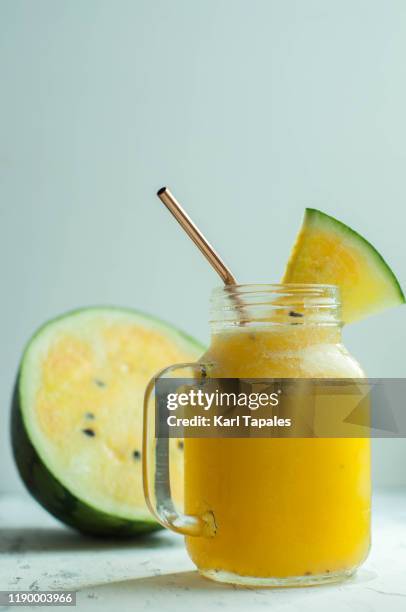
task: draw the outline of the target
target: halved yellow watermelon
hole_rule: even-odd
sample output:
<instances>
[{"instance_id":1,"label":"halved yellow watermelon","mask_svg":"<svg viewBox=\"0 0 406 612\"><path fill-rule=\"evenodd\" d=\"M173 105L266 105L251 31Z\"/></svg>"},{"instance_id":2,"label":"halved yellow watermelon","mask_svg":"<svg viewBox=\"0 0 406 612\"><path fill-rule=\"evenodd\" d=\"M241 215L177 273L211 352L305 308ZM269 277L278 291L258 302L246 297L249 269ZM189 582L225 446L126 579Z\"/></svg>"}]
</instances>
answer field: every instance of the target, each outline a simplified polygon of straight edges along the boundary
<instances>
[{"instance_id":1,"label":"halved yellow watermelon","mask_svg":"<svg viewBox=\"0 0 406 612\"><path fill-rule=\"evenodd\" d=\"M283 279L283 283L311 283L336 285L340 288L342 305L342 319L344 323L350 323L393 306L405 303L405 297L396 277L386 262L374 247L358 233L340 221L316 209L307 208L302 226L290 257Z\"/></svg>"},{"instance_id":2,"label":"halved yellow watermelon","mask_svg":"<svg viewBox=\"0 0 406 612\"><path fill-rule=\"evenodd\" d=\"M175 363L195 361L204 350L198 342L171 326L137 311L99 307L74 311L47 323L31 338L22 358L16 383L12 412L12 441L15 460L21 476L30 493L52 514L65 523L87 533L102 535L134 535L160 528L146 508L143 493L141 448L143 395L147 383L159 369ZM183 463L181 442L173 440L174 485L180 495L183 486L181 467Z\"/></svg>"}]
</instances>

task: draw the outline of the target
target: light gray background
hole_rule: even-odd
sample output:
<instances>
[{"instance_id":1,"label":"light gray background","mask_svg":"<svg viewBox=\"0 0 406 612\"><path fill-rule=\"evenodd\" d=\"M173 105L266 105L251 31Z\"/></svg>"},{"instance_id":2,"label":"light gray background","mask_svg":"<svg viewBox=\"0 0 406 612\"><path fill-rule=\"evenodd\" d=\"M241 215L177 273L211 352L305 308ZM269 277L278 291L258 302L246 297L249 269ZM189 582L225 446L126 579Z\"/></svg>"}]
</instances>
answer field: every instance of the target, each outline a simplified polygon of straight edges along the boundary
<instances>
[{"instance_id":1,"label":"light gray background","mask_svg":"<svg viewBox=\"0 0 406 612\"><path fill-rule=\"evenodd\" d=\"M405 235L406 169L406 2L399 0L0 0L0 171L1 247L0 441L1 489L12 490L20 487L9 451L8 428L11 387L23 345L37 326L60 312L82 305L109 303L139 307L180 325L203 340L208 340L207 307L209 292L219 281L156 199L155 190L163 184L169 184L242 281L278 282L306 205L311 205L337 216L367 236L386 257L406 287ZM405 376L406 308L398 308L345 329L345 342L372 376ZM376 442L375 477L379 484L406 483L405 441L384 440Z\"/></svg>"}]
</instances>

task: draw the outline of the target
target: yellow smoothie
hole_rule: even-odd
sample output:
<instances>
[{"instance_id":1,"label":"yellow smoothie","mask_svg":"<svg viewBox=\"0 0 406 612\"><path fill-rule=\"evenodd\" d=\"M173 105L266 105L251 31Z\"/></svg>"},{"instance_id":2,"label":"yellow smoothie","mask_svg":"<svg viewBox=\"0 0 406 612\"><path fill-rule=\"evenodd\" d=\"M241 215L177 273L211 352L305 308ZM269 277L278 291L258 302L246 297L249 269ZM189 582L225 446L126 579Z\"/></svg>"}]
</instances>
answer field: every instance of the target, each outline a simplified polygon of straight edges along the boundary
<instances>
[{"instance_id":1,"label":"yellow smoothie","mask_svg":"<svg viewBox=\"0 0 406 612\"><path fill-rule=\"evenodd\" d=\"M147 388L144 405L144 489L148 507L163 526L185 536L188 553L200 572L213 580L249 586L306 586L341 580L352 574L368 555L370 544L371 485L370 470L370 439L364 436L371 422L368 395L360 396L368 386L363 370L341 342L342 326L406 301L397 278L378 251L358 233L339 220L316 209L307 208L281 284L238 284L209 245L201 244L193 227L187 230L225 282L223 286L213 290L211 297L211 345L197 363L171 366L160 372ZM200 430L190 433L187 428L193 419L179 419L184 437L184 508L174 496L167 437L156 435L156 409L161 398L155 394L155 417L153 400L156 379L178 378L181 390L188 389L185 378L211 391L224 387L217 379L257 379L258 387L273 388L281 399L286 388L286 401L271 413L247 415L247 403L207 404L205 411L215 406L228 429L221 437L217 416L199 421ZM254 389L249 380L225 381L224 388ZM197 405L192 396L184 398L188 417ZM342 385L330 380L320 384L309 379L345 379ZM259 421L266 422L269 431L257 432ZM290 379L274 388L272 379ZM349 423L353 410L361 408L361 413ZM183 227L188 225L187 217L181 217ZM240 427L240 423L248 424L248 431ZM293 419L277 419L282 415Z\"/></svg>"},{"instance_id":2,"label":"yellow smoothie","mask_svg":"<svg viewBox=\"0 0 406 612\"><path fill-rule=\"evenodd\" d=\"M368 439L263 438L255 439L185 439L185 510L187 514L202 515L210 511L214 514L217 530L214 537L185 537L189 555L199 569L212 578L237 581L239 577L290 579L302 577L307 584L325 578L350 574L367 556L370 544L370 443ZM289 320L287 324L267 325L253 323L213 332L211 347L201 359L202 363L214 363L209 374L214 377L281 378L342 378L365 377L362 369L341 343L340 325L294 324Z\"/></svg>"}]
</instances>

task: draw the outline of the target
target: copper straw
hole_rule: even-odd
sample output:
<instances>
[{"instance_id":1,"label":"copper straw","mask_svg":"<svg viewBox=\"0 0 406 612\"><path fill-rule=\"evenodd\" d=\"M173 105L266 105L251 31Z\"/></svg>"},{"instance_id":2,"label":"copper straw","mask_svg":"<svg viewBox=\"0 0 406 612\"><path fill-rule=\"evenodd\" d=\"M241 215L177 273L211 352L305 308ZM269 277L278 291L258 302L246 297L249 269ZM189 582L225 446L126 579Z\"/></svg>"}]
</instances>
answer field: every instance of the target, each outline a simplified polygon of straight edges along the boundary
<instances>
[{"instance_id":1,"label":"copper straw","mask_svg":"<svg viewBox=\"0 0 406 612\"><path fill-rule=\"evenodd\" d=\"M195 244L206 258L211 265L221 278L226 285L236 285L237 282L234 276L225 264L212 246L203 235L167 187L162 187L157 193L157 195Z\"/></svg>"}]
</instances>

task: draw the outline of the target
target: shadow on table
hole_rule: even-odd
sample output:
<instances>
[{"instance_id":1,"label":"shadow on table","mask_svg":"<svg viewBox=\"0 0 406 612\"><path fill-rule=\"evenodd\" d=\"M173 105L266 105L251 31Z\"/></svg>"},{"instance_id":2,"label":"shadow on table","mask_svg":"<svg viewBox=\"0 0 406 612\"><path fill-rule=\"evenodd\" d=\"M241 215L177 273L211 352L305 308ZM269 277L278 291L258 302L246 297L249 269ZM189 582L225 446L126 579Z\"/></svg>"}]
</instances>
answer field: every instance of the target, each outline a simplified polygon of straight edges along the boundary
<instances>
[{"instance_id":1,"label":"shadow on table","mask_svg":"<svg viewBox=\"0 0 406 612\"><path fill-rule=\"evenodd\" d=\"M196 571L184 571L169 573L161 573L156 569L156 574L152 576L143 577L118 581L88 585L85 590L90 590L94 589L99 597L103 597L103 594L112 591L129 594L133 593L138 597L144 593L149 594L152 592L158 594L171 592L174 594L191 591L195 592L203 592L243 590L248 590L244 587L220 583L204 578Z\"/></svg>"},{"instance_id":2,"label":"shadow on table","mask_svg":"<svg viewBox=\"0 0 406 612\"><path fill-rule=\"evenodd\" d=\"M121 549L136 549L169 548L177 545L176 541L165 537L165 532L157 532L133 538L102 538L90 537L62 527L48 528L0 528L0 553L17 553L63 551L91 551Z\"/></svg>"},{"instance_id":3,"label":"shadow on table","mask_svg":"<svg viewBox=\"0 0 406 612\"><path fill-rule=\"evenodd\" d=\"M291 593L301 597L324 592L343 586L344 584L351 585L370 582L376 577L376 573L362 568L357 574L341 583L333 583L313 587L289 589L285 588L268 588L239 586L216 582L203 577L196 571L188 571L172 573L160 573L158 569L156 574L152 576L89 585L80 591L87 593L87 597L94 597L102 599L112 597L116 597L118 593L134 597L134 601L140 598L150 599L152 594L157 598L169 596L179 597L186 592L220 594L236 591L247 592L262 597L265 593L281 594Z\"/></svg>"}]
</instances>

